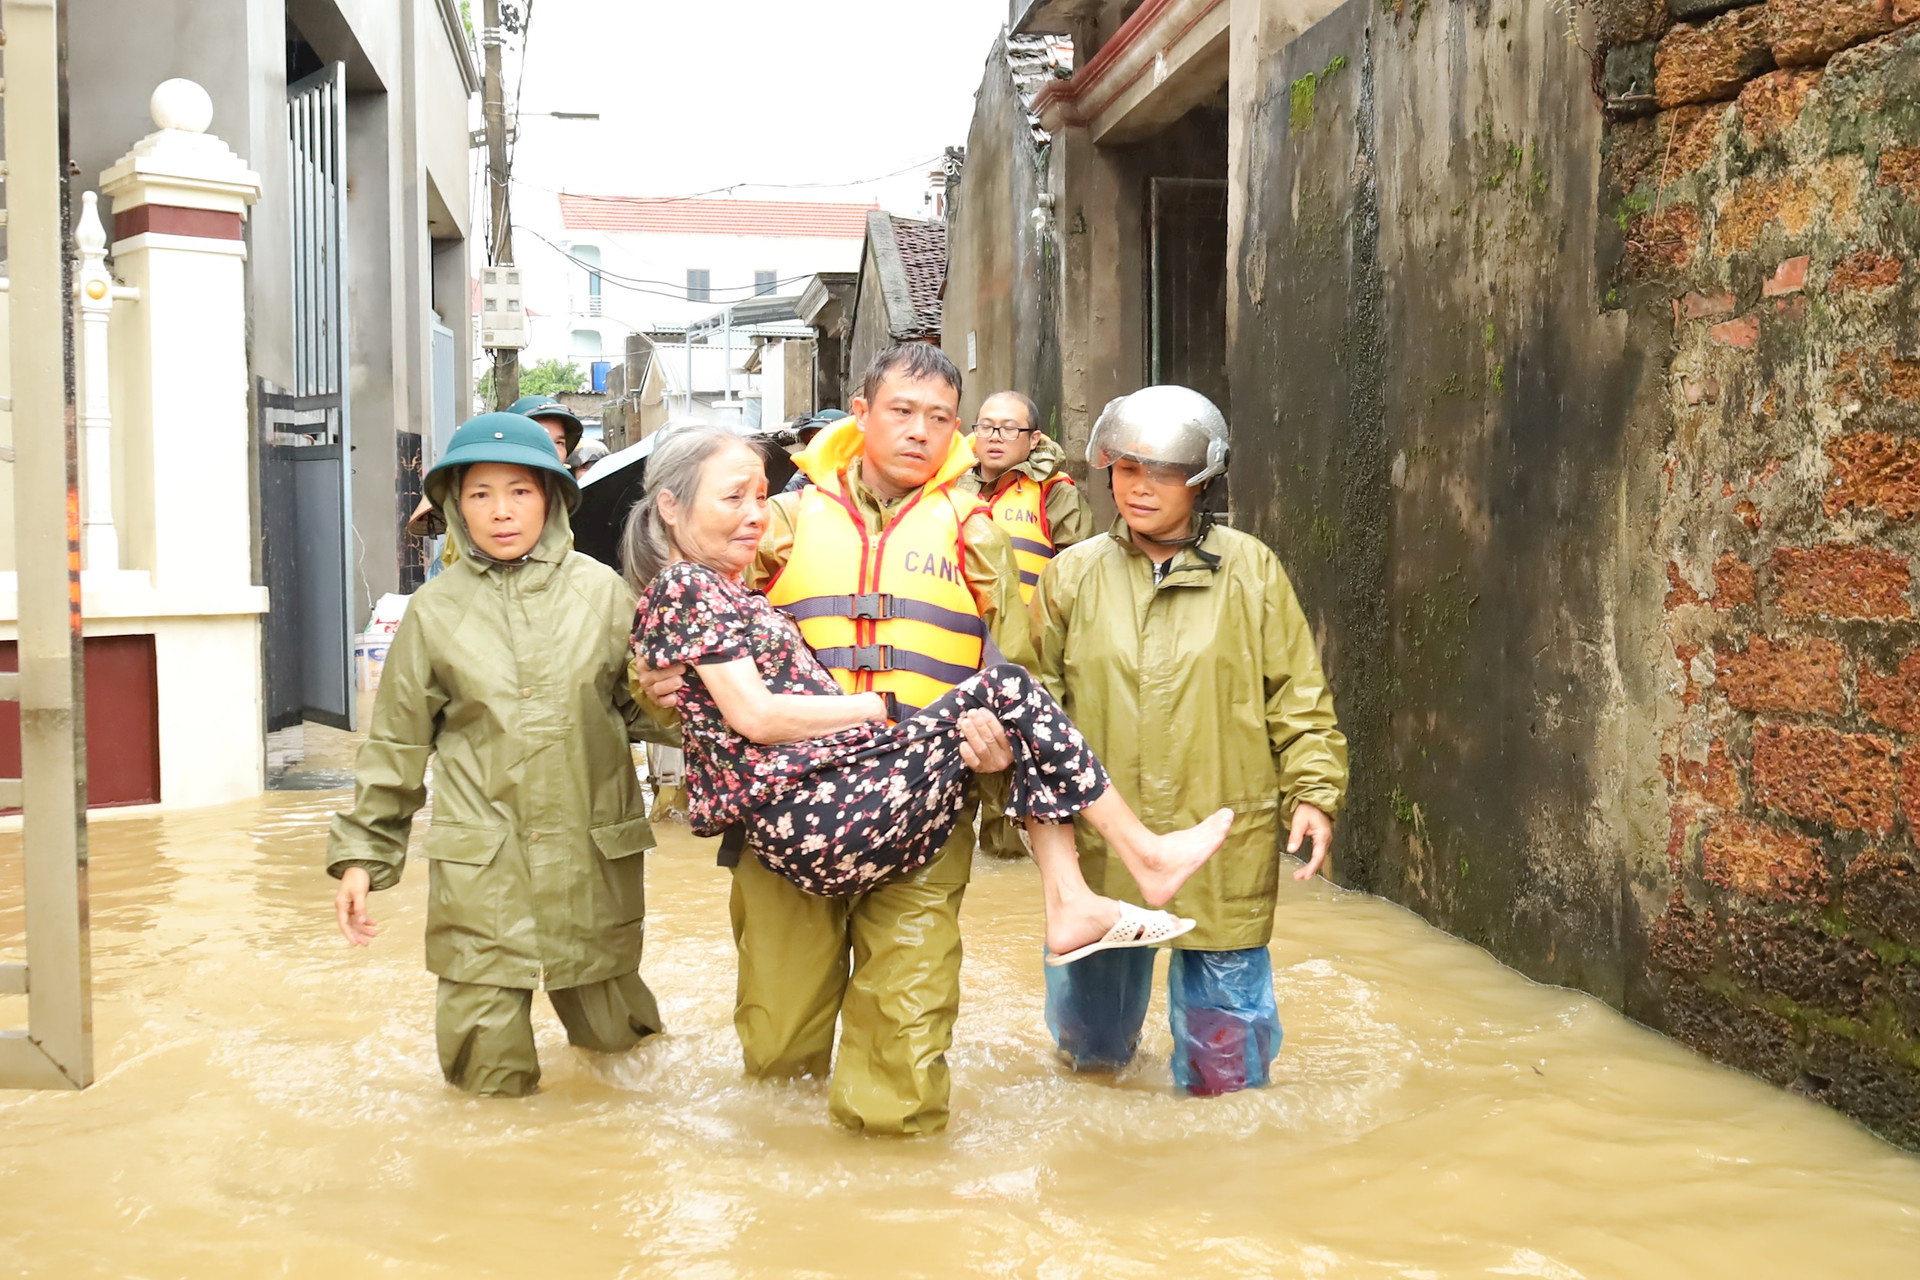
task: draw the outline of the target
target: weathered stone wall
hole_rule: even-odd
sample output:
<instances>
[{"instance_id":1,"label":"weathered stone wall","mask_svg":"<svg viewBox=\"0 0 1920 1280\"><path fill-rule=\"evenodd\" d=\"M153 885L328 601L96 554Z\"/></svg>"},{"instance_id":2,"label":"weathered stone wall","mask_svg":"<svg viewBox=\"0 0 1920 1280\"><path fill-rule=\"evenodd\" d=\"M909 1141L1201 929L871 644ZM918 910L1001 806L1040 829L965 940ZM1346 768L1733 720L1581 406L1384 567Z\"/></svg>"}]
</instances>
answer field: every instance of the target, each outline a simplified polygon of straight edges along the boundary
<instances>
[{"instance_id":1,"label":"weathered stone wall","mask_svg":"<svg viewBox=\"0 0 1920 1280\"><path fill-rule=\"evenodd\" d=\"M999 390L1016 389L1032 397L1040 409L1042 426L1057 434L1060 379L1054 296L1055 247L1050 231L1033 217L1044 181L1047 150L1036 145L1025 104L1017 90L1004 36L995 42L986 62L967 145L967 162L949 208L949 267L943 309L941 346L966 372L961 414L969 423L982 400ZM967 369L969 333L974 336L974 368Z\"/></svg>"},{"instance_id":2,"label":"weathered stone wall","mask_svg":"<svg viewBox=\"0 0 1920 1280\"><path fill-rule=\"evenodd\" d=\"M1355 787L1337 866L1342 880L1393 896L1536 977L1580 986L1723 1060L1823 1098L1898 1141L1920 1145L1920 757L1920 629L1910 577L1920 540L1920 371L1910 263L1920 228L1920 50L1896 5L1674 1L1685 22L1650 0L1599 0L1589 11L1544 4L1352 0L1233 85L1247 187L1235 212L1232 370L1236 517L1280 550L1315 621L1354 747Z\"/></svg>"},{"instance_id":3,"label":"weathered stone wall","mask_svg":"<svg viewBox=\"0 0 1920 1280\"><path fill-rule=\"evenodd\" d=\"M1657 116L1616 122L1607 139L1603 207L1615 229L1605 302L1632 307L1642 326L1669 328L1672 346L1659 393L1668 422L1659 506L1646 551L1663 563L1667 685L1663 700L1663 790L1669 806L1668 903L1651 928L1648 1018L1718 1058L1824 1098L1899 1141L1920 1145L1920 867L1913 858L1920 804L1920 627L1914 613L1911 558L1920 550L1920 349L1911 265L1920 236L1920 36L1895 24L1920 15L1920 6L1770 0L1667 29L1654 55Z\"/></svg>"},{"instance_id":4,"label":"weathered stone wall","mask_svg":"<svg viewBox=\"0 0 1920 1280\"><path fill-rule=\"evenodd\" d=\"M1394 897L1530 973L1626 1003L1638 864L1665 827L1655 797L1658 600L1634 610L1633 558L1623 548L1637 522L1651 521L1658 439L1632 412L1646 357L1633 347L1624 317L1600 312L1594 255L1600 115L1588 85L1588 61L1557 11L1539 4L1446 5L1403 15L1353 0L1270 59L1251 90L1246 224L1240 230L1233 363L1235 517L1276 546L1314 614L1354 753L1354 791L1339 854L1342 879Z\"/></svg>"}]
</instances>

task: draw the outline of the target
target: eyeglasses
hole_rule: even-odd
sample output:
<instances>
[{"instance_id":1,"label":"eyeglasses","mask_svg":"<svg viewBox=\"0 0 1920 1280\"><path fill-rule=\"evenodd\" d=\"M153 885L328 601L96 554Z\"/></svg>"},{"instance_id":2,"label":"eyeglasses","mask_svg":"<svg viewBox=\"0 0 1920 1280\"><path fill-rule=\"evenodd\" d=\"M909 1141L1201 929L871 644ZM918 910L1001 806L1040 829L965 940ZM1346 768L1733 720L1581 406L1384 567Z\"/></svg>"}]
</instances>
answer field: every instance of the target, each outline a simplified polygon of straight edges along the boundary
<instances>
[{"instance_id":1,"label":"eyeglasses","mask_svg":"<svg viewBox=\"0 0 1920 1280\"><path fill-rule=\"evenodd\" d=\"M1039 428L1026 428L1007 425L984 423L976 423L972 429L974 434L990 439L1013 440L1022 435L1032 433Z\"/></svg>"}]
</instances>

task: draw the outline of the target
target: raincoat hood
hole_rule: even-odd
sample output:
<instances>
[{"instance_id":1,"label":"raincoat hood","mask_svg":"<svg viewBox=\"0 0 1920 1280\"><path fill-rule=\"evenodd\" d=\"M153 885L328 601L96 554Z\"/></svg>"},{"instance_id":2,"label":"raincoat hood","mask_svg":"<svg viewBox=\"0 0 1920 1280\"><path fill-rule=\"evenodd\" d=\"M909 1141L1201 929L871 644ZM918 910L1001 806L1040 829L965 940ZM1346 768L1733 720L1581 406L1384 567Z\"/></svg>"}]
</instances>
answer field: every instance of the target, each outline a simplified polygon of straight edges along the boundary
<instances>
[{"instance_id":1,"label":"raincoat hood","mask_svg":"<svg viewBox=\"0 0 1920 1280\"><path fill-rule=\"evenodd\" d=\"M564 561L574 547L568 505L561 498L558 484L549 480L545 484L548 502L548 512L543 531L524 561L554 564ZM521 562L499 562L477 548L456 502L446 503L435 499L446 520L448 541L458 550L460 561L470 563L478 572ZM440 485L443 490L451 483L450 479Z\"/></svg>"},{"instance_id":2,"label":"raincoat hood","mask_svg":"<svg viewBox=\"0 0 1920 1280\"><path fill-rule=\"evenodd\" d=\"M857 419L849 418L821 431L794 460L798 468L821 489L836 494L841 492L841 476L852 462L862 456L864 451L864 433ZM922 488L923 492L932 490L957 478L975 465L976 459L969 438L956 429L946 458L934 475Z\"/></svg>"}]
</instances>

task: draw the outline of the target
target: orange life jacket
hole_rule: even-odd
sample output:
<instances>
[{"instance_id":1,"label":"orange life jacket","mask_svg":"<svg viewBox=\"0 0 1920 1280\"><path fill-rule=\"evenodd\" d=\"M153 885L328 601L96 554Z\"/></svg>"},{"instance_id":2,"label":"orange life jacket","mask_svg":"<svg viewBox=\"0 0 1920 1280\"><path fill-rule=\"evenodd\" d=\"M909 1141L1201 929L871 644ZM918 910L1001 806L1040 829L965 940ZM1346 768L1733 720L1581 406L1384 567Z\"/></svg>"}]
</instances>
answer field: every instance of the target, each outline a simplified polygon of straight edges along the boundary
<instances>
[{"instance_id":1,"label":"orange life jacket","mask_svg":"<svg viewBox=\"0 0 1920 1280\"><path fill-rule=\"evenodd\" d=\"M1072 483L1064 476L1053 476L1043 484L1022 473L1015 473L1014 482L1007 485L991 498L988 505L995 521L1008 535L1012 542L1020 572L1020 592L1023 602L1030 603L1041 573L1056 552L1046 511L1046 497L1055 483Z\"/></svg>"},{"instance_id":2,"label":"orange life jacket","mask_svg":"<svg viewBox=\"0 0 1920 1280\"><path fill-rule=\"evenodd\" d=\"M863 518L842 493L814 485L801 493L789 562L768 587L767 600L798 621L802 634L845 691L892 693L902 717L912 715L979 670L985 651L985 627L978 605L965 580L962 524L977 504L944 484L926 489L909 500L878 535L870 534Z\"/></svg>"}]
</instances>

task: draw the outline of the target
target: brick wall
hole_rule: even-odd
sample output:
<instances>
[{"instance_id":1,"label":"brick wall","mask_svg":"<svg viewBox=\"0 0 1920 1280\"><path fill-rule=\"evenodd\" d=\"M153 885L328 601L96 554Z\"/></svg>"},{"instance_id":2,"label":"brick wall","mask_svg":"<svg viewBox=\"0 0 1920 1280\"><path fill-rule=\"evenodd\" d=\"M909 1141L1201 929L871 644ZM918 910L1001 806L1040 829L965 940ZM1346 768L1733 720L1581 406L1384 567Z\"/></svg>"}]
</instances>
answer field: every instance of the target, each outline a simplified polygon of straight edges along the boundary
<instances>
[{"instance_id":1,"label":"brick wall","mask_svg":"<svg viewBox=\"0 0 1920 1280\"><path fill-rule=\"evenodd\" d=\"M1920 0L1774 0L1730 7L1722 0L1606 0L1596 6L1608 102L1601 199L1607 224L1602 305L1672 330L1661 403L1670 417L1658 518L1647 547L1665 566L1664 770L1670 817L1665 911L1651 927L1648 973L1666 1028L1706 1053L1844 1108L1892 1139L1920 1146L1920 643L1912 569L1920 548L1920 351L1914 262L1920 245L1920 33Z\"/></svg>"}]
</instances>

